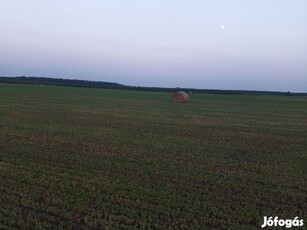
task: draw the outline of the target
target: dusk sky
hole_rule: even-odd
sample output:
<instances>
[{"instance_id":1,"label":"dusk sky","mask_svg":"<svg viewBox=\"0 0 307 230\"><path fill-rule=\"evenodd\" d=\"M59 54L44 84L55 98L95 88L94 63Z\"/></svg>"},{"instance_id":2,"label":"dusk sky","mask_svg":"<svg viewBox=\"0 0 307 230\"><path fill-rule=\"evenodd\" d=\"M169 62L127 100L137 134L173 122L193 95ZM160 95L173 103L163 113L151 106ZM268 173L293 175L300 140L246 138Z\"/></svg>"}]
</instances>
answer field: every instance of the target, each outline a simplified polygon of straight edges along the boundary
<instances>
[{"instance_id":1,"label":"dusk sky","mask_svg":"<svg viewBox=\"0 0 307 230\"><path fill-rule=\"evenodd\" d=\"M116 82L129 85L175 87L186 87L212 89L232 89L307 92L307 0L193 0L189 1L175 0L53 0L46 1L38 0L0 0L0 76L37 76L70 78Z\"/></svg>"}]
</instances>

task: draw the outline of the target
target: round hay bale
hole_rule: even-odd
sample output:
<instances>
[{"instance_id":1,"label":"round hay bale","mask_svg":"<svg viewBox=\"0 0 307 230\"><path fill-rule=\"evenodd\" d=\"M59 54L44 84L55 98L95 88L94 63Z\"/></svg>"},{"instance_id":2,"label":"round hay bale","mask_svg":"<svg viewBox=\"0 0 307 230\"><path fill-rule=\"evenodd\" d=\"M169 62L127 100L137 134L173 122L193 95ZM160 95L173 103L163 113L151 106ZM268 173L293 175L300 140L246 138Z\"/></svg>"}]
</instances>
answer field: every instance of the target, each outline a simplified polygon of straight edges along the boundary
<instances>
[{"instance_id":1,"label":"round hay bale","mask_svg":"<svg viewBox=\"0 0 307 230\"><path fill-rule=\"evenodd\" d=\"M172 101L176 103L181 103L188 102L189 98L188 94L186 92L182 91L176 91L178 92L174 92L172 96Z\"/></svg>"}]
</instances>

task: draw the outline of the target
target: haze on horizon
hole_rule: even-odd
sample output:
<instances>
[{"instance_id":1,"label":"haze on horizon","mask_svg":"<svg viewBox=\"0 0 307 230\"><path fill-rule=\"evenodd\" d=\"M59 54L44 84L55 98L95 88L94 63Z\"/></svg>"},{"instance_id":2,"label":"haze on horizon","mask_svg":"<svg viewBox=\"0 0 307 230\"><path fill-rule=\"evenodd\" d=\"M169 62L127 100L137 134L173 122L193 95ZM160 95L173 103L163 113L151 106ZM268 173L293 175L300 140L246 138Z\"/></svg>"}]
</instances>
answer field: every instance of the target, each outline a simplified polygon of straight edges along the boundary
<instances>
[{"instance_id":1,"label":"haze on horizon","mask_svg":"<svg viewBox=\"0 0 307 230\"><path fill-rule=\"evenodd\" d=\"M37 0L0 0L0 76L37 76L71 78L115 82L131 85L148 86L256 90L307 92L307 0L261 0L257 1L235 0L194 0L190 1L174 0L111 0L102 1L62 0L43 1Z\"/></svg>"}]
</instances>

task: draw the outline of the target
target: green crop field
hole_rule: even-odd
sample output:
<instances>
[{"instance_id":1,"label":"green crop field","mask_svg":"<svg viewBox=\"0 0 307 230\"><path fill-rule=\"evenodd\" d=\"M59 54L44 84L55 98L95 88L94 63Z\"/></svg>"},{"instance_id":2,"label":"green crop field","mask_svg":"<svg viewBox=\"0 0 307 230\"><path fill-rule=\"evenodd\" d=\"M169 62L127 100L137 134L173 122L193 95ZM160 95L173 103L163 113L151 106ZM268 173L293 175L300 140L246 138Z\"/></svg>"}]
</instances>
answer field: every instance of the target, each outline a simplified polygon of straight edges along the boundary
<instances>
[{"instance_id":1,"label":"green crop field","mask_svg":"<svg viewBox=\"0 0 307 230\"><path fill-rule=\"evenodd\" d=\"M168 93L130 91L51 86L0 84L0 229L207 229L259 229L264 216L277 216L284 219L306 218L307 208L307 97L301 96L192 94L188 104L173 104Z\"/></svg>"}]
</instances>

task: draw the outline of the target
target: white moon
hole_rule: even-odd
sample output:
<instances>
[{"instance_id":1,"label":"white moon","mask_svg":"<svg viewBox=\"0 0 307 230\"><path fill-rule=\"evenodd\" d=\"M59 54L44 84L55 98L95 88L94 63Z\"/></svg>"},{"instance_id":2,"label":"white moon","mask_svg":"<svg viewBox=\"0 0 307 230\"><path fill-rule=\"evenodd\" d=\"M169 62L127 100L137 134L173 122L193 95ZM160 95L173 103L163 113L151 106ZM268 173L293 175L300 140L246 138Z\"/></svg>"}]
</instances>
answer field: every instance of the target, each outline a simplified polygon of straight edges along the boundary
<instances>
[{"instance_id":1,"label":"white moon","mask_svg":"<svg viewBox=\"0 0 307 230\"><path fill-rule=\"evenodd\" d=\"M226 28L225 27L223 24L221 27L222 30Z\"/></svg>"}]
</instances>

